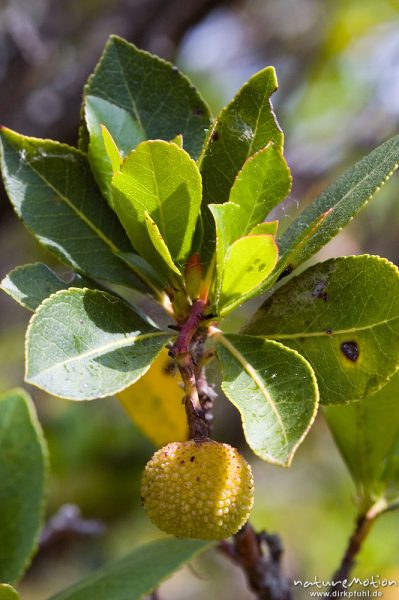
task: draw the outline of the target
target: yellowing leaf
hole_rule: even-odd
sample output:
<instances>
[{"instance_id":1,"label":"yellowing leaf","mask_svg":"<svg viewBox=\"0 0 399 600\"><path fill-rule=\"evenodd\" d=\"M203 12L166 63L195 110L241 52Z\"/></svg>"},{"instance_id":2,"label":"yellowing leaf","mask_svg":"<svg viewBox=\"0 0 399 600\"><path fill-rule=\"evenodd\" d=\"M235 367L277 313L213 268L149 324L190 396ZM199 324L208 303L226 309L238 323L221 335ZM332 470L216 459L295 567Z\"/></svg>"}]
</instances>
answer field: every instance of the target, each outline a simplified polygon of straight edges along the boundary
<instances>
[{"instance_id":1,"label":"yellowing leaf","mask_svg":"<svg viewBox=\"0 0 399 600\"><path fill-rule=\"evenodd\" d=\"M181 380L179 374L170 368L172 364L165 349L154 362L148 372L136 383L127 388L117 395L117 397L133 421L142 431L157 447L161 447L172 441L185 441L188 437L188 426L184 406L182 402L183 392L179 384Z\"/></svg>"}]
</instances>

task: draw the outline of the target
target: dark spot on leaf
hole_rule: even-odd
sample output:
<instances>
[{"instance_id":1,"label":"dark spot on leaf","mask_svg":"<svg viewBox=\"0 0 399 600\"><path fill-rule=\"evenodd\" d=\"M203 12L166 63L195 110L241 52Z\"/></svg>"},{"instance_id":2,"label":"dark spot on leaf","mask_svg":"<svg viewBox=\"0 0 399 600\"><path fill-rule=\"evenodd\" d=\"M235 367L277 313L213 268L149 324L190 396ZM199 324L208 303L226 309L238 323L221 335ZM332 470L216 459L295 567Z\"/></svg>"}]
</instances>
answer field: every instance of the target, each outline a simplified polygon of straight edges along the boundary
<instances>
[{"instance_id":1,"label":"dark spot on leaf","mask_svg":"<svg viewBox=\"0 0 399 600\"><path fill-rule=\"evenodd\" d=\"M195 456L191 456L190 459L191 463L192 462L195 460Z\"/></svg>"},{"instance_id":2,"label":"dark spot on leaf","mask_svg":"<svg viewBox=\"0 0 399 600\"><path fill-rule=\"evenodd\" d=\"M186 461L182 460L181 459L180 464L185 464L185 462Z\"/></svg>"},{"instance_id":3,"label":"dark spot on leaf","mask_svg":"<svg viewBox=\"0 0 399 600\"><path fill-rule=\"evenodd\" d=\"M288 265L281 273L278 278L277 281L278 281L287 276L291 274L294 269L295 268L291 265Z\"/></svg>"},{"instance_id":4,"label":"dark spot on leaf","mask_svg":"<svg viewBox=\"0 0 399 600\"><path fill-rule=\"evenodd\" d=\"M219 135L218 131L214 130L211 135L211 141L214 142L218 141L219 139Z\"/></svg>"},{"instance_id":5,"label":"dark spot on leaf","mask_svg":"<svg viewBox=\"0 0 399 600\"><path fill-rule=\"evenodd\" d=\"M261 263L258 267L258 272L260 272L264 270L266 266L266 264L265 263Z\"/></svg>"},{"instance_id":6,"label":"dark spot on leaf","mask_svg":"<svg viewBox=\"0 0 399 600\"><path fill-rule=\"evenodd\" d=\"M247 272L251 272L255 269L254 268L253 266L249 266L247 269Z\"/></svg>"},{"instance_id":7,"label":"dark spot on leaf","mask_svg":"<svg viewBox=\"0 0 399 600\"><path fill-rule=\"evenodd\" d=\"M348 342L343 342L341 345L341 350L347 359L353 362L356 362L359 356L359 348L356 342L354 341L346 341Z\"/></svg>"},{"instance_id":8,"label":"dark spot on leaf","mask_svg":"<svg viewBox=\"0 0 399 600\"><path fill-rule=\"evenodd\" d=\"M196 479L198 483L200 480L200 478L198 477Z\"/></svg>"},{"instance_id":9,"label":"dark spot on leaf","mask_svg":"<svg viewBox=\"0 0 399 600\"><path fill-rule=\"evenodd\" d=\"M331 328L327 328L329 329L326 329L325 333L328 335L330 335L334 332L333 331Z\"/></svg>"},{"instance_id":10,"label":"dark spot on leaf","mask_svg":"<svg viewBox=\"0 0 399 600\"><path fill-rule=\"evenodd\" d=\"M204 114L204 109L200 106L196 107L194 107L192 112L194 113L192 114L199 116L203 116Z\"/></svg>"},{"instance_id":11,"label":"dark spot on leaf","mask_svg":"<svg viewBox=\"0 0 399 600\"><path fill-rule=\"evenodd\" d=\"M326 302L328 299L328 294L326 290L326 283L325 281L321 281L316 284L316 285L312 293L312 296L320 299Z\"/></svg>"}]
</instances>

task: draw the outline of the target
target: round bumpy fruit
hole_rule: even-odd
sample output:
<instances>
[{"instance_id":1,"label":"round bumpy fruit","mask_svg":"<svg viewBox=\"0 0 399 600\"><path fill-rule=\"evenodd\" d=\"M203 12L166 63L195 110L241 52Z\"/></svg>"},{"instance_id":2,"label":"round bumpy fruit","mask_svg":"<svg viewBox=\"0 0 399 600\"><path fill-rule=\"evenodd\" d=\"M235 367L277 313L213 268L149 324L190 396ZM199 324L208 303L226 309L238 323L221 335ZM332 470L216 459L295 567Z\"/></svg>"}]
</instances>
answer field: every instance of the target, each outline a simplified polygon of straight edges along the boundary
<instances>
[{"instance_id":1,"label":"round bumpy fruit","mask_svg":"<svg viewBox=\"0 0 399 600\"><path fill-rule=\"evenodd\" d=\"M142 499L145 510L150 518L161 530L179 537L212 540L224 539L237 532L247 522L253 503L253 480L250 466L237 450L228 445L208 440L198 442L190 440L185 442L173 442L157 451L146 465L142 481Z\"/></svg>"}]
</instances>

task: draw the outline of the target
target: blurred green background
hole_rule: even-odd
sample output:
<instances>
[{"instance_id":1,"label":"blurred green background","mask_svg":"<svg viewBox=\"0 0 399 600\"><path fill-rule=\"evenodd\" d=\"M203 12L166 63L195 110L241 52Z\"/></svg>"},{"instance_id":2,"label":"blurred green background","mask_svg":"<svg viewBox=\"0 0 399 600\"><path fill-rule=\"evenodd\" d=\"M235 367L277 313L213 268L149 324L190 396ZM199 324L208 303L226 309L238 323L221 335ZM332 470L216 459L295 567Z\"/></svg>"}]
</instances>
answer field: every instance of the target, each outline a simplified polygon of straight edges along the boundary
<instances>
[{"instance_id":1,"label":"blurred green background","mask_svg":"<svg viewBox=\"0 0 399 600\"><path fill-rule=\"evenodd\" d=\"M340 172L385 139L399 132L399 0L69 0L4 0L0 5L0 121L24 134L76 143L82 85L96 62L108 35L115 32L140 46L175 62L192 78L216 113L254 72L270 64L276 67L280 84L273 103L286 137L286 154L294 176L294 190L276 215L286 226L296 213ZM40 552L19 588L25 600L40 600L139 543L160 535L147 520L139 504L140 473L154 448L130 421L114 398L87 403L73 403L52 398L31 388L49 445L52 471L48 485L48 516L52 517L65 502L78 505L85 519L95 519L105 525L105 531L94 536L69 532ZM328 578L337 566L352 528L356 509L352 501L354 489L321 417L299 451L291 469L285 470L261 463L245 449L236 411L220 396L215 412L216 438L239 446L253 464L256 484L255 527L281 533L286 550L285 567L289 576L303 579ZM396 175L354 222L323 250L320 257L368 252L399 262L399 180ZM209 552L160 587L163 600L251 599L241 573L215 552ZM2 294L0 298L0 392L23 382L23 337L29 315ZM360 576L379 575L399 580L399 514L389 513L377 523L360 556L355 573ZM43 260L56 267L54 260L43 251L12 214L3 191L0 200L0 278L18 264ZM383 591L385 600L399 599L398 587ZM296 598L308 598L308 592L296 591ZM236 320L246 317L242 310Z\"/></svg>"}]
</instances>

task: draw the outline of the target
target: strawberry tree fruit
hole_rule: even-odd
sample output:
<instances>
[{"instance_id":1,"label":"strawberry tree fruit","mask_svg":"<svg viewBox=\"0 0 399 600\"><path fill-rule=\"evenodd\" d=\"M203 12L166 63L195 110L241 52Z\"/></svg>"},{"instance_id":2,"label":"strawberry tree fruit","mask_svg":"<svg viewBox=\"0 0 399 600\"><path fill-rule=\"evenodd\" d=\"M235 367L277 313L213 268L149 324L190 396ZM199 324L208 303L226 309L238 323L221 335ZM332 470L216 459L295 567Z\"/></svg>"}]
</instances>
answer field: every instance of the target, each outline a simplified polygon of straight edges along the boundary
<instances>
[{"instance_id":1,"label":"strawberry tree fruit","mask_svg":"<svg viewBox=\"0 0 399 600\"><path fill-rule=\"evenodd\" d=\"M237 450L229 445L211 440L200 441L190 440L188 441L171 443L156 452L147 464L144 472L141 491L143 505L149 517L161 530L179 537L212 540L221 540L237 532L247 522L253 503L253 481L251 467Z\"/></svg>"}]
</instances>

